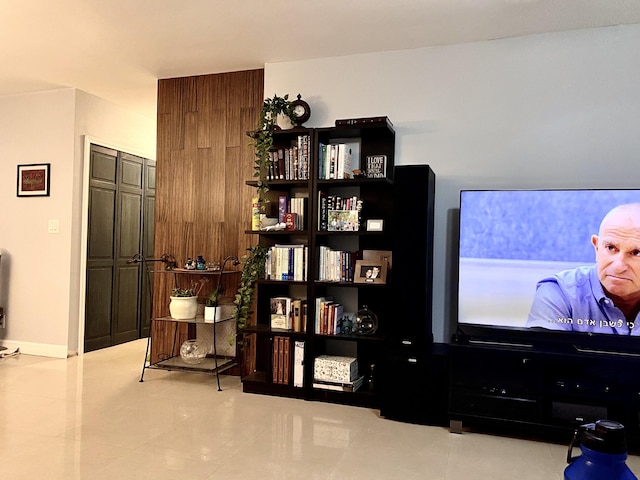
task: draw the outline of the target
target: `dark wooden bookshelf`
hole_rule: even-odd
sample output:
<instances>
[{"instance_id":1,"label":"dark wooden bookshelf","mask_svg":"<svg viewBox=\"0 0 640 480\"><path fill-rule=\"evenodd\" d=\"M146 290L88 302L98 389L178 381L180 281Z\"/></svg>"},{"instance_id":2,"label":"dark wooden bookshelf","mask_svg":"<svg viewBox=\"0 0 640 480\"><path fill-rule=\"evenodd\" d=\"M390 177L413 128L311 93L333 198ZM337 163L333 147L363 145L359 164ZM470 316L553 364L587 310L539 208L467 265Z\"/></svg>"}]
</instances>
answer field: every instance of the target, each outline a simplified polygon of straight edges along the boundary
<instances>
[{"instance_id":1,"label":"dark wooden bookshelf","mask_svg":"<svg viewBox=\"0 0 640 480\"><path fill-rule=\"evenodd\" d=\"M434 173L427 165L395 167L395 133L390 123L380 122L375 124L351 125L311 129L280 130L274 133L274 150L294 144L299 134L309 135L312 140L309 180L268 180L272 201L279 195L307 197L306 230L269 232L246 229L245 234L257 236L260 244L305 244L308 248L306 281L259 280L256 284L253 324L246 325L243 334L249 357L245 359L251 373L242 378L244 392L379 408L384 383L380 377L387 359L387 346L408 334L418 336L416 344L429 344L431 333L431 295L434 180ZM320 245L341 251L359 252L366 250L392 251L392 271L388 272L386 284L374 284L318 280ZM386 178L369 178L319 179L320 145L339 142L357 145L358 158L351 158L352 168L361 167L367 155L386 155ZM315 331L317 297L332 297L344 306L344 311L354 314L365 305L378 316L379 327L375 334L321 334ZM324 354L353 356L358 359L359 375L372 376L354 393L313 387L314 359ZM319 230L319 192L329 195L356 196L363 204L360 228L356 231L333 231ZM289 384L275 383L272 376L274 337L287 337L291 343L304 342L303 387L294 387L292 377ZM279 296L307 299L306 331L271 329L270 324L270 299ZM404 290L407 283L412 283L411 292L422 292L404 305L398 305L398 292ZM366 223L368 219L383 220L383 231L366 231ZM416 196L417 201L405 203L398 195L398 190L408 190ZM413 236L417 224L426 235ZM254 179L245 183L252 188L258 185ZM414 252L414 256L405 255L398 250ZM399 169L407 173L398 175Z\"/></svg>"}]
</instances>

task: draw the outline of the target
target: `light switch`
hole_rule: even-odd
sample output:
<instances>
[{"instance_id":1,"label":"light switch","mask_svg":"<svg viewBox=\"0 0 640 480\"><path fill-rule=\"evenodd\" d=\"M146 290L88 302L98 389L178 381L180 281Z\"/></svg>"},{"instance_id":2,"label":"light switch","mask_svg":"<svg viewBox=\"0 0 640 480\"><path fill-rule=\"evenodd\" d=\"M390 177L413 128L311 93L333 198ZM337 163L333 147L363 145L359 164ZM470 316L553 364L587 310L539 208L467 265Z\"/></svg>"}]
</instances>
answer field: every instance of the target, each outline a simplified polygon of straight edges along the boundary
<instances>
[{"instance_id":1,"label":"light switch","mask_svg":"<svg viewBox=\"0 0 640 480\"><path fill-rule=\"evenodd\" d=\"M48 233L52 234L56 234L59 233L59 220L57 219L49 219L48 224Z\"/></svg>"}]
</instances>

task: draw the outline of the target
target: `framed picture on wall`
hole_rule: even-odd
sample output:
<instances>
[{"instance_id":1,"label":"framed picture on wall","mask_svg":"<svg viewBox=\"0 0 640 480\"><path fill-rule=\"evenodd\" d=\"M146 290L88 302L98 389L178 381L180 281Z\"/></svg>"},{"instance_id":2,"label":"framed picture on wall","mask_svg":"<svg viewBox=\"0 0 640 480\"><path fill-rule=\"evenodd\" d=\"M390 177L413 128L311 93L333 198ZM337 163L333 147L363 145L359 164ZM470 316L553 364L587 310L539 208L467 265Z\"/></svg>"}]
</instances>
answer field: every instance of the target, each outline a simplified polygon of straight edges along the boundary
<instances>
[{"instance_id":1,"label":"framed picture on wall","mask_svg":"<svg viewBox=\"0 0 640 480\"><path fill-rule=\"evenodd\" d=\"M44 164L25 164L17 166L17 197L42 196L50 196L50 163Z\"/></svg>"}]
</instances>

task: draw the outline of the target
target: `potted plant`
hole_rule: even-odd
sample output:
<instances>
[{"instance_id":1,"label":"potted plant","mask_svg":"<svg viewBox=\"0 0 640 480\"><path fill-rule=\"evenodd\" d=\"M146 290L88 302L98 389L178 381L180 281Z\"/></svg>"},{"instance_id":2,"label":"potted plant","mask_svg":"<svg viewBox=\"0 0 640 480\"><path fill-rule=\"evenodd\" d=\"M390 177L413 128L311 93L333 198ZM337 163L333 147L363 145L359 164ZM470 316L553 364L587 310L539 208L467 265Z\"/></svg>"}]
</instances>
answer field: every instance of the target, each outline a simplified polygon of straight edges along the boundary
<instances>
[{"instance_id":1,"label":"potted plant","mask_svg":"<svg viewBox=\"0 0 640 480\"><path fill-rule=\"evenodd\" d=\"M175 319L190 319L196 317L198 305L198 295L206 279L202 279L198 282L193 282L190 287L186 288L177 287L172 289L169 307L171 317Z\"/></svg>"},{"instance_id":2,"label":"potted plant","mask_svg":"<svg viewBox=\"0 0 640 480\"><path fill-rule=\"evenodd\" d=\"M209 323L216 322L220 321L221 317L221 308L219 304L221 296L224 291L223 287L221 286L212 291L207 298L205 305L204 312L204 318L205 322Z\"/></svg>"},{"instance_id":3,"label":"potted plant","mask_svg":"<svg viewBox=\"0 0 640 480\"><path fill-rule=\"evenodd\" d=\"M255 155L254 176L257 180L257 188L259 203L262 204L265 200L265 194L269 189L268 183L266 182L270 159L270 151L273 146L273 132L281 127L278 126L278 117L283 117L289 121L291 125L296 125L297 121L297 117L294 111L294 107L287 94L283 98L276 95L272 98L268 98L264 100L260 115L260 119L258 127L247 134L252 138L251 144L255 150Z\"/></svg>"}]
</instances>

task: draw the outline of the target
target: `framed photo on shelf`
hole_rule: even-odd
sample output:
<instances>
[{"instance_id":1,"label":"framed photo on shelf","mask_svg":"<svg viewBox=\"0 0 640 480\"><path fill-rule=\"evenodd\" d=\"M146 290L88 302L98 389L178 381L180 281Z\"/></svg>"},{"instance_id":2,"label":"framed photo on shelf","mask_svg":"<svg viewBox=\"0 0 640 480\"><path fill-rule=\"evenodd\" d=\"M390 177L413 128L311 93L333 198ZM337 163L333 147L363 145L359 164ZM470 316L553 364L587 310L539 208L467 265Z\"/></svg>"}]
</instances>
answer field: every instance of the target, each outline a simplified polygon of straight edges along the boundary
<instances>
[{"instance_id":1,"label":"framed photo on shelf","mask_svg":"<svg viewBox=\"0 0 640 480\"><path fill-rule=\"evenodd\" d=\"M354 283L385 284L387 275L387 263L380 260L357 260L356 262L354 278Z\"/></svg>"},{"instance_id":2,"label":"framed photo on shelf","mask_svg":"<svg viewBox=\"0 0 640 480\"><path fill-rule=\"evenodd\" d=\"M17 197L40 196L50 196L50 163L44 164L25 164L17 166Z\"/></svg>"}]
</instances>

